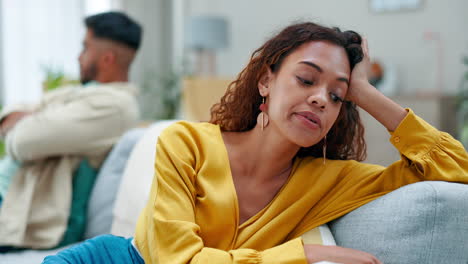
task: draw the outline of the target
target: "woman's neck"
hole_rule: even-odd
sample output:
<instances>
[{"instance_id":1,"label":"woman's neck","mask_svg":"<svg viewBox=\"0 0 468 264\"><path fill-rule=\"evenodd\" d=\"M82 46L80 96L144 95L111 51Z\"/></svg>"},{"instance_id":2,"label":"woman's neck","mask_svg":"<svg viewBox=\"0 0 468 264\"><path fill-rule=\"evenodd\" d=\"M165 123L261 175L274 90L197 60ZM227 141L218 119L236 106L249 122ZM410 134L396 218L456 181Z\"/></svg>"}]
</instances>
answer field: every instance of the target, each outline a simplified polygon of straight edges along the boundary
<instances>
[{"instance_id":1,"label":"woman's neck","mask_svg":"<svg viewBox=\"0 0 468 264\"><path fill-rule=\"evenodd\" d=\"M269 181L276 178L280 175L284 175L284 172L290 170L292 166L293 159L300 147L292 143L276 132L273 127L262 130L258 125L254 129L244 132L224 132L223 136L228 152L231 164L231 169L235 175L244 175L254 181L260 182Z\"/></svg>"}]
</instances>

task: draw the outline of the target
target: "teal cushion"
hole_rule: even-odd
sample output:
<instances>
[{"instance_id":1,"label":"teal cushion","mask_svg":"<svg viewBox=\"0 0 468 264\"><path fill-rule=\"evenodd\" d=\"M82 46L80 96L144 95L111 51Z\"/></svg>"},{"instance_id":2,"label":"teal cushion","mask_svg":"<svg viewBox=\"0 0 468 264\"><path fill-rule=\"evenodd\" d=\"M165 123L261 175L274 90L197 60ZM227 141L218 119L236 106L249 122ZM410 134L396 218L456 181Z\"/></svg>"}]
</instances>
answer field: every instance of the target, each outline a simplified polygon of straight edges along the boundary
<instances>
[{"instance_id":1,"label":"teal cushion","mask_svg":"<svg viewBox=\"0 0 468 264\"><path fill-rule=\"evenodd\" d=\"M97 169L92 168L87 160L83 160L79 165L73 176L72 190L73 190L70 214L66 231L61 241L57 247L61 247L82 240L86 228L87 210L88 201L97 175Z\"/></svg>"},{"instance_id":2,"label":"teal cushion","mask_svg":"<svg viewBox=\"0 0 468 264\"><path fill-rule=\"evenodd\" d=\"M0 197L4 197L6 195L8 188L10 185L13 177L18 171L20 166L19 162L13 160L10 156L6 156L0 159Z\"/></svg>"}]
</instances>

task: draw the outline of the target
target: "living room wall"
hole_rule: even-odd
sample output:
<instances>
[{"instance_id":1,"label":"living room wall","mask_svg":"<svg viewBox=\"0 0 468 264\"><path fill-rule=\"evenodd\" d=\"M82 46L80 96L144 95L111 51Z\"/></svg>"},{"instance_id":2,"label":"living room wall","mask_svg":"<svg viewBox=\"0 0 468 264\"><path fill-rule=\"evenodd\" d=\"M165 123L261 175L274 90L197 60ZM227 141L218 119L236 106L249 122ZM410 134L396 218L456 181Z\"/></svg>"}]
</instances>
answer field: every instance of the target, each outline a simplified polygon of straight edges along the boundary
<instances>
[{"instance_id":1,"label":"living room wall","mask_svg":"<svg viewBox=\"0 0 468 264\"><path fill-rule=\"evenodd\" d=\"M140 22L144 28L142 45L131 69L130 78L139 85L140 91L140 103L143 119L157 119L161 117L166 110L161 102L161 93L164 88L164 81L171 77L173 72L175 47L174 42L175 27L173 26L176 12L177 5L174 5L180 0L121 0L121 8L130 15Z\"/></svg>"},{"instance_id":2,"label":"living room wall","mask_svg":"<svg viewBox=\"0 0 468 264\"><path fill-rule=\"evenodd\" d=\"M140 84L143 83L148 72L155 73L167 67L171 63L169 54L170 46L170 22L170 1L156 0L122 0L121 5L122 9L141 23L144 29L142 45L139 51L136 59L131 69L131 79Z\"/></svg>"},{"instance_id":3,"label":"living room wall","mask_svg":"<svg viewBox=\"0 0 468 264\"><path fill-rule=\"evenodd\" d=\"M458 88L463 70L461 62L462 54L468 53L468 36L466 28L468 24L468 1L462 0L424 0L420 10L401 12L377 14L370 11L369 0L357 0L349 1L335 0L321 1L303 0L281 1L258 0L254 1L248 0L186 0L186 6L189 15L207 14L224 16L229 20L231 32L230 47L218 54L218 71L221 76L235 76L244 66L253 50L263 43L268 37L281 28L296 20L311 20L331 26L338 26L343 29L352 29L366 36L369 40L371 56L384 62L394 64L398 73L398 89L401 94L430 94L440 89L444 93L453 93ZM427 32L433 32L440 35L442 46L442 65L438 66L437 49L437 41L424 39ZM438 88L439 78L438 72L442 72L441 81L443 86Z\"/></svg>"}]
</instances>

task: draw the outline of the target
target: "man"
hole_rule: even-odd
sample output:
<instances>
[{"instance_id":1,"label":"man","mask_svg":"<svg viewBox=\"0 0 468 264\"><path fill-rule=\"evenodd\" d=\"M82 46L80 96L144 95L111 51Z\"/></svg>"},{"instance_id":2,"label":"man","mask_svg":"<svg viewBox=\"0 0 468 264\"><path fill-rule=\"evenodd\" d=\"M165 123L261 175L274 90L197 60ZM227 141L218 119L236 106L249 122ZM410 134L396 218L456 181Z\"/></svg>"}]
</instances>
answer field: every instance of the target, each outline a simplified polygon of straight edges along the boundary
<instances>
[{"instance_id":1,"label":"man","mask_svg":"<svg viewBox=\"0 0 468 264\"><path fill-rule=\"evenodd\" d=\"M129 68L140 45L142 31L141 26L121 12L107 12L88 17L84 20L87 28L83 49L79 57L81 85L61 88L45 94L43 99L38 105L7 108L1 115L0 127L6 143L7 159L3 159L9 173L0 170L0 178L8 187L6 192L0 194L3 199L0 209L0 246L27 248L50 248L79 240L84 230L84 223L80 226L76 227L76 219L71 219L77 210L86 210L86 201L93 184L97 169L112 146L124 132L134 126L138 118L138 107L135 96L136 90L134 86L128 83Z\"/></svg>"}]
</instances>

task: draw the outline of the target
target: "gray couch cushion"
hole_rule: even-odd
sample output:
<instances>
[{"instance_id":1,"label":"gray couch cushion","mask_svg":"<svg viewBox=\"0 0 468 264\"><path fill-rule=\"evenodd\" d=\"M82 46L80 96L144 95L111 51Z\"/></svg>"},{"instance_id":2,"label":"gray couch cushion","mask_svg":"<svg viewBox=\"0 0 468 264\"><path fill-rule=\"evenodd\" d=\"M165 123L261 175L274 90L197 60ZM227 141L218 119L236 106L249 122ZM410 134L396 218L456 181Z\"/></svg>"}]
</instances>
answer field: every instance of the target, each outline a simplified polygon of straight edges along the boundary
<instances>
[{"instance_id":1,"label":"gray couch cushion","mask_svg":"<svg viewBox=\"0 0 468 264\"><path fill-rule=\"evenodd\" d=\"M462 184L442 182L421 182L403 187L359 208L332 222L329 225L338 245L368 252L373 254L386 264L397 263L448 263L452 264L463 263L468 263L468 186Z\"/></svg>"},{"instance_id":2,"label":"gray couch cushion","mask_svg":"<svg viewBox=\"0 0 468 264\"><path fill-rule=\"evenodd\" d=\"M143 135L146 128L137 128L126 132L114 147L107 157L100 170L93 188L88 205L88 216L86 229L84 238L86 239L94 237L98 235L110 233L113 217L113 209L117 191L119 187L122 175L126 165L127 160L135 144L140 138Z\"/></svg>"}]
</instances>

